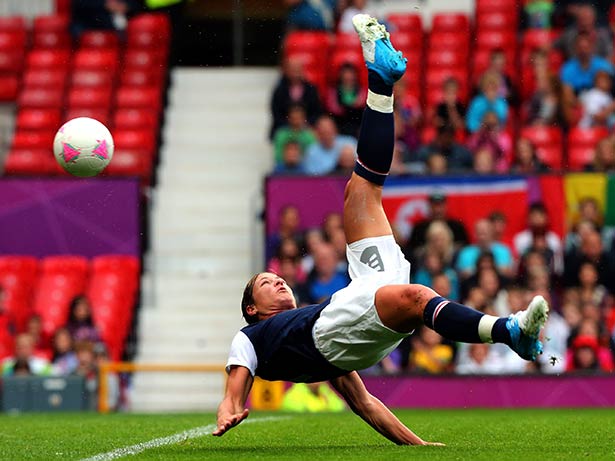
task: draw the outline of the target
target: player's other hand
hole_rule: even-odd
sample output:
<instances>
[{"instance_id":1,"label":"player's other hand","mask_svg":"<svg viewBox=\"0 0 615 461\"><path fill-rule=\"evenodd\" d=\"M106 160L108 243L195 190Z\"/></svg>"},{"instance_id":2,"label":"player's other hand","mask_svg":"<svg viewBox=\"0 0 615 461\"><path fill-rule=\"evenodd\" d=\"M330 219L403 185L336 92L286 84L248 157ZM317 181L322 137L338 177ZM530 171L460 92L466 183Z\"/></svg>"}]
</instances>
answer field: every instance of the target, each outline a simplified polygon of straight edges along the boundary
<instances>
[{"instance_id":1,"label":"player's other hand","mask_svg":"<svg viewBox=\"0 0 615 461\"><path fill-rule=\"evenodd\" d=\"M211 434L214 436L221 436L230 429L240 423L249 416L249 409L244 409L243 412L234 414L227 415L218 419L216 430Z\"/></svg>"},{"instance_id":2,"label":"player's other hand","mask_svg":"<svg viewBox=\"0 0 615 461\"><path fill-rule=\"evenodd\" d=\"M447 446L443 443L437 442L429 442L425 441L423 444L423 445L430 446Z\"/></svg>"}]
</instances>

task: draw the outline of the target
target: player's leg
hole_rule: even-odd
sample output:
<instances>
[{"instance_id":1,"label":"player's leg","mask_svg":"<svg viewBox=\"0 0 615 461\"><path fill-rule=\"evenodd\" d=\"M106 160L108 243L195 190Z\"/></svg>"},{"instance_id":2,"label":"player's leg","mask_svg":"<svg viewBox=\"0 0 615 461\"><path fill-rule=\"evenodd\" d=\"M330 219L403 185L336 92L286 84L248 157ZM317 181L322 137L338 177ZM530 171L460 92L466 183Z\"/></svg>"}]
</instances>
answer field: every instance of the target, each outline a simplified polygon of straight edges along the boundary
<instances>
[{"instance_id":1,"label":"player's leg","mask_svg":"<svg viewBox=\"0 0 615 461\"><path fill-rule=\"evenodd\" d=\"M527 309L507 318L502 318L484 314L467 306L456 303L439 296L436 292L429 288L418 284L409 284L405 285L391 285L380 288L376 293L375 303L378 314L383 324L394 331L403 332L410 332L422 325L429 327L448 339L459 342L474 343L506 343L525 360L534 360L542 351L542 344L538 338L539 334L547 319L548 305L542 296L534 297Z\"/></svg>"},{"instance_id":2,"label":"player's leg","mask_svg":"<svg viewBox=\"0 0 615 461\"><path fill-rule=\"evenodd\" d=\"M357 148L358 158L355 170L346 186L344 206L344 226L347 242L352 243L368 237L375 237L393 234L390 225L382 207L382 186L391 166L394 144L393 85L404 73L407 61L392 47L385 28L367 15L357 15L352 21L360 37L368 72L369 88L366 107L363 116Z\"/></svg>"}]
</instances>

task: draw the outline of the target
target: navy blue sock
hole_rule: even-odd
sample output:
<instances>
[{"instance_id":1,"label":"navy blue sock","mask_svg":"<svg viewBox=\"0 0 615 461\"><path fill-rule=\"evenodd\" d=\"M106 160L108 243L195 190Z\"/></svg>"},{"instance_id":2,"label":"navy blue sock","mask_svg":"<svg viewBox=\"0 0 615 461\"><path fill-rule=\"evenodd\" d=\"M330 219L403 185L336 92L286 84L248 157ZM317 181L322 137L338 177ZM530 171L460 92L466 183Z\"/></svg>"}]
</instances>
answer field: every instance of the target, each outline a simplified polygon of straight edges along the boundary
<instances>
[{"instance_id":1,"label":"navy blue sock","mask_svg":"<svg viewBox=\"0 0 615 461\"><path fill-rule=\"evenodd\" d=\"M448 300L439 296L431 299L427 304L424 310L423 319L426 326L434 330L445 338L453 341L469 343L482 343L479 333L479 324L481 319L485 314L471 308ZM510 346L511 342L510 336L506 327L506 318L499 318L494 324L491 332L491 336L494 343L504 343Z\"/></svg>"},{"instance_id":2,"label":"navy blue sock","mask_svg":"<svg viewBox=\"0 0 615 461\"><path fill-rule=\"evenodd\" d=\"M392 96L393 92L393 86L385 83L381 76L376 72L372 70L368 70L368 88L374 93L387 96Z\"/></svg>"}]
</instances>

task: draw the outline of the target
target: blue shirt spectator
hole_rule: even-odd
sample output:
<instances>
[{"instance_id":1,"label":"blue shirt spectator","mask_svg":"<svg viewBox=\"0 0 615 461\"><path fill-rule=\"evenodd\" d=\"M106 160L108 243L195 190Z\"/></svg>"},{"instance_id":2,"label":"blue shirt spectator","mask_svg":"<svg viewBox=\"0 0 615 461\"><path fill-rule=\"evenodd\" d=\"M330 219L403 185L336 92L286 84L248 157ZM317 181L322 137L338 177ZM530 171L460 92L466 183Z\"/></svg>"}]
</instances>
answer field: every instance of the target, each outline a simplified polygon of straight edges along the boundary
<instances>
[{"instance_id":1,"label":"blue shirt spectator","mask_svg":"<svg viewBox=\"0 0 615 461\"><path fill-rule=\"evenodd\" d=\"M490 71L483 76L481 84L481 93L474 97L470 103L466 116L466 125L469 131L473 133L479 129L486 114L491 112L495 113L501 126L506 124L508 116L508 104L505 98L499 95L499 77Z\"/></svg>"},{"instance_id":2,"label":"blue shirt spectator","mask_svg":"<svg viewBox=\"0 0 615 461\"><path fill-rule=\"evenodd\" d=\"M577 36L575 44L576 56L565 62L560 72L560 76L563 83L572 87L577 94L593 87L596 73L600 71L605 71L612 76L615 70L612 64L605 59L593 54L591 38L586 35L581 33Z\"/></svg>"},{"instance_id":3,"label":"blue shirt spectator","mask_svg":"<svg viewBox=\"0 0 615 461\"><path fill-rule=\"evenodd\" d=\"M336 8L336 0L286 0L286 4L290 6L287 21L288 27L292 29L311 30L321 30L332 31L335 24L334 12Z\"/></svg>"},{"instance_id":4,"label":"blue shirt spectator","mask_svg":"<svg viewBox=\"0 0 615 461\"><path fill-rule=\"evenodd\" d=\"M492 252L496 267L501 274L505 276L512 276L513 264L513 260L512 253L507 246L494 240L494 231L493 224L487 219L481 219L475 223L475 244L464 247L459 253L457 260L456 267L462 278L466 278L475 273L477 261L482 252Z\"/></svg>"},{"instance_id":5,"label":"blue shirt spectator","mask_svg":"<svg viewBox=\"0 0 615 461\"><path fill-rule=\"evenodd\" d=\"M303 168L307 174L314 175L325 175L334 171L338 162L342 148L346 145L351 145L356 146L356 142L355 138L348 136L338 135L336 126L333 120L327 116L323 116L317 121L315 129L317 141L308 147L305 154L303 164Z\"/></svg>"}]
</instances>

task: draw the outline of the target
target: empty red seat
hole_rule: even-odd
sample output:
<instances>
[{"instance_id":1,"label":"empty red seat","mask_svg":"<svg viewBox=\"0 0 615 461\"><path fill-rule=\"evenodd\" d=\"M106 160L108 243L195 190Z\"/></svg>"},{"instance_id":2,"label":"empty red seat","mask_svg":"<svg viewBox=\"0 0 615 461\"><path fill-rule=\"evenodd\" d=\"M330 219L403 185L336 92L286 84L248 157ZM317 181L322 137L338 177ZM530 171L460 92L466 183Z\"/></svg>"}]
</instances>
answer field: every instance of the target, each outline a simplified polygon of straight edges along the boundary
<instances>
[{"instance_id":1,"label":"empty red seat","mask_svg":"<svg viewBox=\"0 0 615 461\"><path fill-rule=\"evenodd\" d=\"M33 47L39 49L69 49L72 45L71 35L67 31L46 31L35 33L33 39Z\"/></svg>"},{"instance_id":2,"label":"empty red seat","mask_svg":"<svg viewBox=\"0 0 615 461\"><path fill-rule=\"evenodd\" d=\"M588 145L571 145L568 149L567 164L566 166L568 170L577 171L583 170L586 165L590 164L594 161L595 153L596 148Z\"/></svg>"},{"instance_id":3,"label":"empty red seat","mask_svg":"<svg viewBox=\"0 0 615 461\"><path fill-rule=\"evenodd\" d=\"M113 159L104 171L104 174L108 176L131 176L140 177L146 185L149 180L152 173L152 161L151 156L146 152L138 151L134 150L116 149L113 156Z\"/></svg>"},{"instance_id":4,"label":"empty red seat","mask_svg":"<svg viewBox=\"0 0 615 461\"><path fill-rule=\"evenodd\" d=\"M323 53L327 54L332 42L330 35L324 32L300 31L296 31L288 34L285 39L284 46L285 55L289 53L301 51L306 52L310 52Z\"/></svg>"},{"instance_id":5,"label":"empty red seat","mask_svg":"<svg viewBox=\"0 0 615 461\"><path fill-rule=\"evenodd\" d=\"M16 74L20 73L23 67L23 51L7 50L0 50L0 73L7 74Z\"/></svg>"},{"instance_id":6,"label":"empty red seat","mask_svg":"<svg viewBox=\"0 0 615 461\"><path fill-rule=\"evenodd\" d=\"M516 49L516 35L514 31L490 30L485 30L477 32L475 39L475 43L477 47L489 49L500 48L505 50Z\"/></svg>"},{"instance_id":7,"label":"empty red seat","mask_svg":"<svg viewBox=\"0 0 615 461\"><path fill-rule=\"evenodd\" d=\"M5 161L4 170L6 174L11 175L40 176L46 176L60 173L61 168L55 160L49 146L45 149L14 149L9 152Z\"/></svg>"},{"instance_id":8,"label":"empty red seat","mask_svg":"<svg viewBox=\"0 0 615 461\"><path fill-rule=\"evenodd\" d=\"M289 59L295 60L301 62L303 67L303 71L312 70L318 68L324 68L327 64L326 55L309 52L293 52L288 55ZM125 72L129 73L134 70L130 69ZM137 69L138 72L142 69Z\"/></svg>"},{"instance_id":9,"label":"empty red seat","mask_svg":"<svg viewBox=\"0 0 615 461\"><path fill-rule=\"evenodd\" d=\"M66 82L67 69L28 69L23 76L23 86L30 88L38 87L45 88L63 88Z\"/></svg>"},{"instance_id":10,"label":"empty red seat","mask_svg":"<svg viewBox=\"0 0 615 461\"><path fill-rule=\"evenodd\" d=\"M63 88L24 88L18 98L18 106L22 108L60 108L63 103Z\"/></svg>"},{"instance_id":11,"label":"empty red seat","mask_svg":"<svg viewBox=\"0 0 615 461\"><path fill-rule=\"evenodd\" d=\"M608 130L605 128L577 128L570 129L568 136L568 143L569 147L588 147L595 148L596 144L602 139L608 136Z\"/></svg>"},{"instance_id":12,"label":"empty red seat","mask_svg":"<svg viewBox=\"0 0 615 461\"><path fill-rule=\"evenodd\" d=\"M154 31L169 36L170 32L170 21L168 16L163 13L146 13L135 16L129 20L127 27L127 32L129 35L138 31Z\"/></svg>"},{"instance_id":13,"label":"empty red seat","mask_svg":"<svg viewBox=\"0 0 615 461\"><path fill-rule=\"evenodd\" d=\"M12 145L12 149L51 149L55 133L55 129L40 130L17 130L13 136Z\"/></svg>"},{"instance_id":14,"label":"empty red seat","mask_svg":"<svg viewBox=\"0 0 615 461\"><path fill-rule=\"evenodd\" d=\"M68 16L64 15L42 15L34 18L33 23L33 29L35 33L44 32L59 32L68 31L69 25L69 20Z\"/></svg>"},{"instance_id":15,"label":"empty red seat","mask_svg":"<svg viewBox=\"0 0 615 461\"><path fill-rule=\"evenodd\" d=\"M140 262L137 257L129 255L103 255L94 257L91 262L93 275L108 272L127 274L134 276L138 276L140 269Z\"/></svg>"},{"instance_id":16,"label":"empty red seat","mask_svg":"<svg viewBox=\"0 0 615 461\"><path fill-rule=\"evenodd\" d=\"M0 101L4 102L15 101L17 97L18 93L19 83L19 78L16 76L0 76Z\"/></svg>"},{"instance_id":17,"label":"empty red seat","mask_svg":"<svg viewBox=\"0 0 615 461\"><path fill-rule=\"evenodd\" d=\"M440 50L449 50L453 49L460 54L462 53L467 55L469 51L469 38L468 34L461 32L448 31L446 32L432 32L429 37L429 51Z\"/></svg>"},{"instance_id":18,"label":"empty red seat","mask_svg":"<svg viewBox=\"0 0 615 461\"><path fill-rule=\"evenodd\" d=\"M337 50L342 50L349 49L353 50L357 49L361 49L360 41L356 33L339 33L335 35L334 48Z\"/></svg>"},{"instance_id":19,"label":"empty red seat","mask_svg":"<svg viewBox=\"0 0 615 461\"><path fill-rule=\"evenodd\" d=\"M146 109L132 109L129 108L125 109L118 109L113 116L113 127L120 129L144 129L155 130L158 126L159 118L158 114Z\"/></svg>"},{"instance_id":20,"label":"empty red seat","mask_svg":"<svg viewBox=\"0 0 615 461\"><path fill-rule=\"evenodd\" d=\"M118 34L113 31L107 31L91 30L89 31L84 31L79 38L79 44L82 49L92 48L113 49L117 49L119 45L119 41Z\"/></svg>"},{"instance_id":21,"label":"empty red seat","mask_svg":"<svg viewBox=\"0 0 615 461\"><path fill-rule=\"evenodd\" d=\"M71 107L82 107L105 108L110 108L112 91L111 87L74 87L69 91L68 98L68 105Z\"/></svg>"},{"instance_id":22,"label":"empty red seat","mask_svg":"<svg viewBox=\"0 0 615 461\"><path fill-rule=\"evenodd\" d=\"M68 68L70 61L71 54L70 51L61 49L42 49L40 50L32 50L27 56L26 60L28 68L46 68L50 69L63 68Z\"/></svg>"},{"instance_id":23,"label":"empty red seat","mask_svg":"<svg viewBox=\"0 0 615 461\"><path fill-rule=\"evenodd\" d=\"M116 50L102 49L81 49L75 53L73 65L75 69L91 69L101 71L115 72L118 66L119 55Z\"/></svg>"},{"instance_id":24,"label":"empty red seat","mask_svg":"<svg viewBox=\"0 0 615 461\"><path fill-rule=\"evenodd\" d=\"M453 78L459 83L460 91L460 96L464 101L467 98L469 89L469 82L467 69L463 68L431 68L427 70L425 77L426 88L431 91L435 91L435 89L442 89L446 80Z\"/></svg>"},{"instance_id":25,"label":"empty red seat","mask_svg":"<svg viewBox=\"0 0 615 461\"><path fill-rule=\"evenodd\" d=\"M18 130L31 130L50 129L50 130L59 128L61 119L61 112L59 108L57 109L22 109L17 113L16 124Z\"/></svg>"},{"instance_id":26,"label":"empty red seat","mask_svg":"<svg viewBox=\"0 0 615 461\"><path fill-rule=\"evenodd\" d=\"M10 255L0 255L0 285L3 289L3 298L2 302L4 310L10 319L16 323L17 330L21 331L25 328L26 322L31 313L32 297L36 278L38 274L38 261L34 258L30 256Z\"/></svg>"},{"instance_id":27,"label":"empty red seat","mask_svg":"<svg viewBox=\"0 0 615 461\"><path fill-rule=\"evenodd\" d=\"M547 126L527 126L522 128L521 133L521 137L530 140L535 147L537 155L542 162L554 169L561 169L563 156L563 138L562 131L559 127Z\"/></svg>"},{"instance_id":28,"label":"empty red seat","mask_svg":"<svg viewBox=\"0 0 615 461\"><path fill-rule=\"evenodd\" d=\"M127 48L131 49L142 48L155 48L168 49L170 43L168 34L160 31L150 30L133 30L128 33L127 40Z\"/></svg>"},{"instance_id":29,"label":"empty red seat","mask_svg":"<svg viewBox=\"0 0 615 461\"><path fill-rule=\"evenodd\" d=\"M64 115L63 120L66 121L79 117L87 117L95 119L106 125L109 123L109 107L105 106L106 107L72 107L67 110Z\"/></svg>"},{"instance_id":30,"label":"empty red seat","mask_svg":"<svg viewBox=\"0 0 615 461\"><path fill-rule=\"evenodd\" d=\"M88 273L89 266L89 262L85 257L76 255L58 255L44 257L41 263L41 268L44 276L54 274L65 274L83 279L84 281Z\"/></svg>"},{"instance_id":31,"label":"empty red seat","mask_svg":"<svg viewBox=\"0 0 615 461\"><path fill-rule=\"evenodd\" d=\"M413 51L420 53L422 53L423 43L423 35L421 34L410 33L405 31L399 31L391 34L391 41L397 50L398 49L406 54Z\"/></svg>"},{"instance_id":32,"label":"empty red seat","mask_svg":"<svg viewBox=\"0 0 615 461\"><path fill-rule=\"evenodd\" d=\"M121 129L115 128L113 135L115 145L118 149L133 150L140 150L148 153L152 156L156 148L156 134L154 130L150 129Z\"/></svg>"},{"instance_id":33,"label":"empty red seat","mask_svg":"<svg viewBox=\"0 0 615 461\"><path fill-rule=\"evenodd\" d=\"M460 68L467 67L467 56L456 52L454 49L448 50L441 49L443 50L434 50L427 53L427 64L428 68L448 67L446 68L455 67Z\"/></svg>"},{"instance_id":34,"label":"empty red seat","mask_svg":"<svg viewBox=\"0 0 615 461\"><path fill-rule=\"evenodd\" d=\"M400 31L406 31L418 33L423 33L422 20L421 15L415 14L394 13L388 15L387 21L390 25L391 32Z\"/></svg>"},{"instance_id":35,"label":"empty red seat","mask_svg":"<svg viewBox=\"0 0 615 461\"><path fill-rule=\"evenodd\" d=\"M111 88L113 84L113 75L106 70L98 70L93 68L91 69L77 69L71 73L71 85L74 87L104 87Z\"/></svg>"},{"instance_id":36,"label":"empty red seat","mask_svg":"<svg viewBox=\"0 0 615 461\"><path fill-rule=\"evenodd\" d=\"M492 49L482 48L474 51L472 58L472 71L474 78L478 83L478 80L490 64L492 54L494 50ZM510 76L516 76L518 72L515 57L514 50L509 49L504 51L506 61L505 68L505 72Z\"/></svg>"},{"instance_id":37,"label":"empty red seat","mask_svg":"<svg viewBox=\"0 0 615 461\"><path fill-rule=\"evenodd\" d=\"M124 64L125 68L147 68L166 67L166 57L165 53L158 50L148 50L142 49L140 50L128 50L124 56Z\"/></svg>"},{"instance_id":38,"label":"empty red seat","mask_svg":"<svg viewBox=\"0 0 615 461\"><path fill-rule=\"evenodd\" d=\"M492 12L487 12L477 15L476 20L477 34L489 30L496 30L516 32L518 24L518 16L509 14L501 11L496 11Z\"/></svg>"},{"instance_id":39,"label":"empty red seat","mask_svg":"<svg viewBox=\"0 0 615 461\"><path fill-rule=\"evenodd\" d=\"M26 24L25 20L23 16L0 16L0 31L26 31Z\"/></svg>"},{"instance_id":40,"label":"empty red seat","mask_svg":"<svg viewBox=\"0 0 615 461\"><path fill-rule=\"evenodd\" d=\"M346 64L349 64L353 66L358 70L360 78L363 83L367 83L367 70L364 64L363 56L361 50L339 50L333 53L329 66L329 81L334 82L337 78L341 67Z\"/></svg>"},{"instance_id":41,"label":"empty red seat","mask_svg":"<svg viewBox=\"0 0 615 461\"><path fill-rule=\"evenodd\" d=\"M0 50L11 50L16 51L25 48L27 36L26 31L23 29L14 30L14 31L3 29L0 28Z\"/></svg>"},{"instance_id":42,"label":"empty red seat","mask_svg":"<svg viewBox=\"0 0 615 461\"><path fill-rule=\"evenodd\" d=\"M136 69L126 69L121 72L120 77L120 84L124 86L153 86L161 88L164 80L164 73L159 69Z\"/></svg>"},{"instance_id":43,"label":"empty red seat","mask_svg":"<svg viewBox=\"0 0 615 461\"><path fill-rule=\"evenodd\" d=\"M116 104L118 108L147 108L158 111L161 106L161 93L159 88L155 87L120 87L116 94Z\"/></svg>"},{"instance_id":44,"label":"empty red seat","mask_svg":"<svg viewBox=\"0 0 615 461\"><path fill-rule=\"evenodd\" d=\"M522 40L522 47L526 49L547 48L551 46L557 35L557 32L552 30L546 29L528 29L523 33Z\"/></svg>"},{"instance_id":45,"label":"empty red seat","mask_svg":"<svg viewBox=\"0 0 615 461\"><path fill-rule=\"evenodd\" d=\"M468 33L470 28L470 22L467 15L460 13L438 13L433 16L431 33L438 32L458 32Z\"/></svg>"},{"instance_id":46,"label":"empty red seat","mask_svg":"<svg viewBox=\"0 0 615 461\"><path fill-rule=\"evenodd\" d=\"M517 15L518 14L517 7L517 0L476 0L475 5L475 10L477 15L487 12L504 12Z\"/></svg>"}]
</instances>

